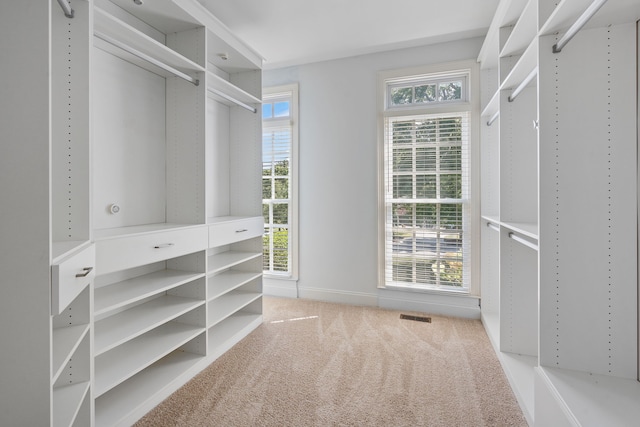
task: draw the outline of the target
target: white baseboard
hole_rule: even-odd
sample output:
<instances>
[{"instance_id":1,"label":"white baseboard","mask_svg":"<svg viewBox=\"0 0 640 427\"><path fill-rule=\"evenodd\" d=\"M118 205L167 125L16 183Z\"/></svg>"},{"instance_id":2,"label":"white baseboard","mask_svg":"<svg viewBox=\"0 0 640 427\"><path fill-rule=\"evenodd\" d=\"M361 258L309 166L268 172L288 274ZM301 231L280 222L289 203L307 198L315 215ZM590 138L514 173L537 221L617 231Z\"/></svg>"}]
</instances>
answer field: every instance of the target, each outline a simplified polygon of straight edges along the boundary
<instances>
[{"instance_id":1,"label":"white baseboard","mask_svg":"<svg viewBox=\"0 0 640 427\"><path fill-rule=\"evenodd\" d=\"M300 287L298 290L298 294L300 298L323 301L327 302L366 306L377 306L377 295L373 294L335 290L304 287Z\"/></svg>"},{"instance_id":2,"label":"white baseboard","mask_svg":"<svg viewBox=\"0 0 640 427\"><path fill-rule=\"evenodd\" d=\"M289 298L298 298L297 281L293 279L283 279L268 277L263 277L263 294L269 296Z\"/></svg>"},{"instance_id":3,"label":"white baseboard","mask_svg":"<svg viewBox=\"0 0 640 427\"><path fill-rule=\"evenodd\" d=\"M378 305L382 308L397 310L407 310L447 316L475 319L480 319L480 313L479 298L474 296L464 295L452 295L416 292L405 292L397 290L379 289L378 296Z\"/></svg>"},{"instance_id":4,"label":"white baseboard","mask_svg":"<svg viewBox=\"0 0 640 427\"><path fill-rule=\"evenodd\" d=\"M380 289L374 294L327 289L300 287L298 291L298 297L308 299L336 303L366 306L377 306L388 309L397 310L414 311L442 315L475 319L480 319L479 298L465 295L460 296L456 295L452 296L446 295L396 291Z\"/></svg>"}]
</instances>

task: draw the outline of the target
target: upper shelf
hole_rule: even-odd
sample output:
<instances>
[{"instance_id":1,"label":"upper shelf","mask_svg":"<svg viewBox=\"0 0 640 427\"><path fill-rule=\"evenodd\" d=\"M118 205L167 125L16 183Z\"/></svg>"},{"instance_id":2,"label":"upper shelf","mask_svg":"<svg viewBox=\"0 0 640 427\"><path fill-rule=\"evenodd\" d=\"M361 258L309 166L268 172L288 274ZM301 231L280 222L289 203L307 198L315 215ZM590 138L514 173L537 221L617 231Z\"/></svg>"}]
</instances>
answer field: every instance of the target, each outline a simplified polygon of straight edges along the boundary
<instances>
[{"instance_id":1,"label":"upper shelf","mask_svg":"<svg viewBox=\"0 0 640 427\"><path fill-rule=\"evenodd\" d=\"M99 38L94 40L96 45L128 61L161 75L170 75L169 73L117 47L112 44L101 40L102 35L137 51L195 78L196 73L205 71L204 67L199 65L144 33L98 7L94 7L94 34Z\"/></svg>"},{"instance_id":2,"label":"upper shelf","mask_svg":"<svg viewBox=\"0 0 640 427\"><path fill-rule=\"evenodd\" d=\"M584 28L594 28L636 21L640 18L640 9L637 0L613 0L605 3L602 7L589 21ZM563 0L550 12L549 16L541 26L539 35L548 35L553 33L566 31L576 20L593 2L593 0ZM546 12L541 11L542 15Z\"/></svg>"},{"instance_id":3,"label":"upper shelf","mask_svg":"<svg viewBox=\"0 0 640 427\"><path fill-rule=\"evenodd\" d=\"M576 21L594 0L561 0L555 8L553 2L541 2L538 9L538 0L501 0L480 52L478 59L483 69L498 67L498 59L503 56L516 54L525 49L527 44L538 36L564 32ZM593 28L630 22L634 22L640 19L640 9L637 0L613 0L605 3L602 7L589 21L584 28ZM501 51L499 45L499 36L501 28L512 25L517 20L516 26ZM540 17L539 23L537 17L538 12ZM535 27L539 24L539 30Z\"/></svg>"},{"instance_id":4,"label":"upper shelf","mask_svg":"<svg viewBox=\"0 0 640 427\"><path fill-rule=\"evenodd\" d=\"M478 62L480 62L482 68L497 68L500 48L499 45L499 38L500 28L515 24L522 12L528 0L501 0L498 6L482 47L478 57Z\"/></svg>"},{"instance_id":5,"label":"upper shelf","mask_svg":"<svg viewBox=\"0 0 640 427\"><path fill-rule=\"evenodd\" d=\"M216 99L225 104L231 106L240 106L249 109L251 108L255 110L261 103L261 100L222 78L214 74L209 72L207 80L207 89L212 92Z\"/></svg>"},{"instance_id":6,"label":"upper shelf","mask_svg":"<svg viewBox=\"0 0 640 427\"><path fill-rule=\"evenodd\" d=\"M522 13L500 53L501 58L502 57L519 54L523 53L536 36L538 28L537 22L538 0L529 0Z\"/></svg>"},{"instance_id":7,"label":"upper shelf","mask_svg":"<svg viewBox=\"0 0 640 427\"><path fill-rule=\"evenodd\" d=\"M190 14L174 0L158 0L144 1L139 4L131 0L99 0L95 4L102 8L108 7L108 1L116 5L120 8L157 30L165 34L183 31L203 26L199 19Z\"/></svg>"}]
</instances>

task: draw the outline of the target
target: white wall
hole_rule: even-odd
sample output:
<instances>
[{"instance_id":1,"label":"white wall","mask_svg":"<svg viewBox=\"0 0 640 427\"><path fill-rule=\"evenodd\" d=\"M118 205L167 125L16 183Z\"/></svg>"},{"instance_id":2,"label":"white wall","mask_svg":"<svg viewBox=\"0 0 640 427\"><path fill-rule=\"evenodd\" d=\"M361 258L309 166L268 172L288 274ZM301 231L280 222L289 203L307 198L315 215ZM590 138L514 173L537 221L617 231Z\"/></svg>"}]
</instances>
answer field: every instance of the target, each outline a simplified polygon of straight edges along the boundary
<instances>
[{"instance_id":1,"label":"white wall","mask_svg":"<svg viewBox=\"0 0 640 427\"><path fill-rule=\"evenodd\" d=\"M298 82L300 107L299 188L299 270L298 293L299 297L366 305L378 305L396 308L419 309L406 303L429 297L424 294L377 290L378 273L377 263L377 72L385 70L412 67L476 58L482 43L482 37L460 41L385 52L265 71L263 77L263 86L267 87ZM434 307L423 307L426 311L437 312Z\"/></svg>"}]
</instances>

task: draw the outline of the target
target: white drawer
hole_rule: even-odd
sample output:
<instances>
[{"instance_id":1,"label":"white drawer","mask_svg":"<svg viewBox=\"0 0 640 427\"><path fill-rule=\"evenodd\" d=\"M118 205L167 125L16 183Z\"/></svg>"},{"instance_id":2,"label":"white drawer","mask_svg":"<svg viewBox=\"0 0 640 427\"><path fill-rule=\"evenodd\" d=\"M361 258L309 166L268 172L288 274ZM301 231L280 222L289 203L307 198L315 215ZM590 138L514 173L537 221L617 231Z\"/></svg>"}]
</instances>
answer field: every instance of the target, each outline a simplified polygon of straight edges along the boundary
<instances>
[{"instance_id":1,"label":"white drawer","mask_svg":"<svg viewBox=\"0 0 640 427\"><path fill-rule=\"evenodd\" d=\"M52 266L52 315L60 314L77 296L81 292L90 284L95 276L95 245L91 245L71 255Z\"/></svg>"},{"instance_id":2,"label":"white drawer","mask_svg":"<svg viewBox=\"0 0 640 427\"><path fill-rule=\"evenodd\" d=\"M207 249L208 237L205 226L184 229L154 232L129 236L123 236L96 241L97 274L103 274L174 258L180 256Z\"/></svg>"},{"instance_id":3,"label":"white drawer","mask_svg":"<svg viewBox=\"0 0 640 427\"><path fill-rule=\"evenodd\" d=\"M237 218L219 222L209 225L209 247L216 247L260 236L264 234L264 224L263 219L260 215L259 217Z\"/></svg>"}]
</instances>

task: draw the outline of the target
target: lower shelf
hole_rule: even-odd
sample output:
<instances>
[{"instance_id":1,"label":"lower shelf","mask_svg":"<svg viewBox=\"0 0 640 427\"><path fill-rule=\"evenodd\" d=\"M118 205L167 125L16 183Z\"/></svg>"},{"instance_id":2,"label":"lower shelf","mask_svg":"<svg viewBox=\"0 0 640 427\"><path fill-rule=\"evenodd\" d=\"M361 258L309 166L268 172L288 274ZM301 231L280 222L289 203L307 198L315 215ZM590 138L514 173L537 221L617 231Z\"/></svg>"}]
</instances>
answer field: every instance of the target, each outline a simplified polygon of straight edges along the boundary
<instances>
[{"instance_id":1,"label":"lower shelf","mask_svg":"<svg viewBox=\"0 0 640 427\"><path fill-rule=\"evenodd\" d=\"M203 328L174 322L170 322L97 357L95 361L95 396L98 397L179 347L203 332Z\"/></svg>"},{"instance_id":2,"label":"lower shelf","mask_svg":"<svg viewBox=\"0 0 640 427\"><path fill-rule=\"evenodd\" d=\"M550 425L549 420L555 426L568 426L579 425L585 427L614 426L637 426L640 419L640 382L634 379L628 379L548 367L541 367L536 369L537 380L536 387L536 426Z\"/></svg>"},{"instance_id":3,"label":"lower shelf","mask_svg":"<svg viewBox=\"0 0 640 427\"><path fill-rule=\"evenodd\" d=\"M165 398L193 376L198 371L205 366L207 358L201 355L179 351L175 351L96 399L95 406L95 423L96 427L117 425L131 419L131 417L137 418L136 414L141 411L146 412Z\"/></svg>"},{"instance_id":4,"label":"lower shelf","mask_svg":"<svg viewBox=\"0 0 640 427\"><path fill-rule=\"evenodd\" d=\"M208 321L207 323L209 327L216 324L260 298L262 294L258 292L249 292L237 290L221 296L213 300L208 303Z\"/></svg>"},{"instance_id":5,"label":"lower shelf","mask_svg":"<svg viewBox=\"0 0 640 427\"><path fill-rule=\"evenodd\" d=\"M209 329L208 334L208 353L212 360L217 358L233 346L261 324L263 319L261 314L242 312L238 312L218 323Z\"/></svg>"},{"instance_id":6,"label":"lower shelf","mask_svg":"<svg viewBox=\"0 0 640 427\"><path fill-rule=\"evenodd\" d=\"M73 424L90 387L90 383L87 381L66 386L54 388L53 393L53 427L68 427Z\"/></svg>"},{"instance_id":7,"label":"lower shelf","mask_svg":"<svg viewBox=\"0 0 640 427\"><path fill-rule=\"evenodd\" d=\"M522 355L500 351L499 347L500 337L500 322L498 314L482 313L482 320L483 324L505 373L507 378L528 423L533 427L534 413L534 389L535 369L538 365L538 361L537 357Z\"/></svg>"}]
</instances>

